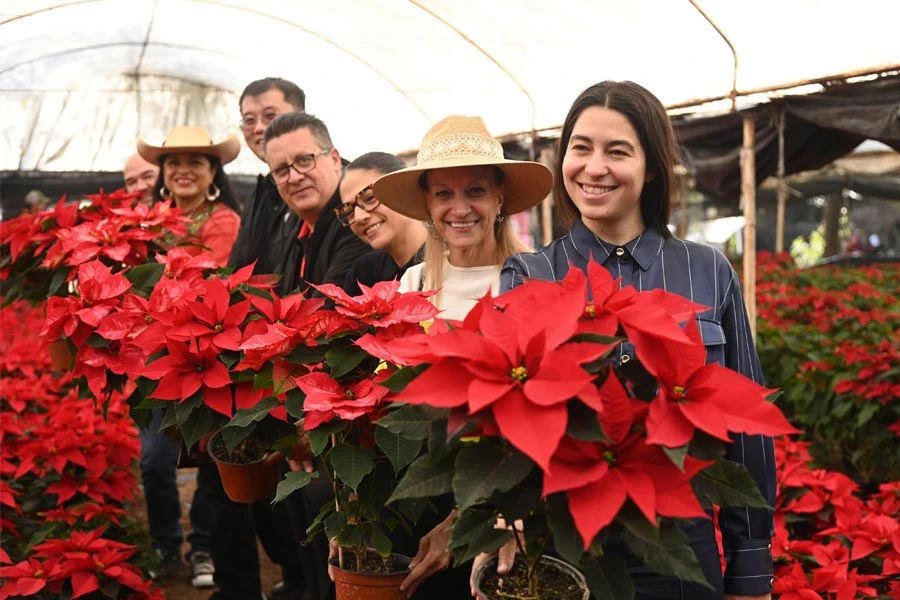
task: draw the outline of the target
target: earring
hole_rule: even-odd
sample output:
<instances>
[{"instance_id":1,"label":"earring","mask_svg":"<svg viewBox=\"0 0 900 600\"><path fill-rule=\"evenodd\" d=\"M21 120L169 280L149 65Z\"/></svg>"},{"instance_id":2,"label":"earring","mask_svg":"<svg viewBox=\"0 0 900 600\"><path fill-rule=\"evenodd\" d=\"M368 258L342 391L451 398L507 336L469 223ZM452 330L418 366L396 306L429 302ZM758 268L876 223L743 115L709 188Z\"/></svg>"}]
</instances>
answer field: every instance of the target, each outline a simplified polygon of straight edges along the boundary
<instances>
[{"instance_id":1,"label":"earring","mask_svg":"<svg viewBox=\"0 0 900 600\"><path fill-rule=\"evenodd\" d=\"M211 184L209 188L208 193L206 200L209 202L214 202L219 198L220 194L220 190L215 184Z\"/></svg>"},{"instance_id":2,"label":"earring","mask_svg":"<svg viewBox=\"0 0 900 600\"><path fill-rule=\"evenodd\" d=\"M426 229L430 229L434 226L432 221L430 220L423 222L423 224Z\"/></svg>"},{"instance_id":3,"label":"earring","mask_svg":"<svg viewBox=\"0 0 900 600\"><path fill-rule=\"evenodd\" d=\"M505 216L498 214L495 220L498 225L503 223L504 219L505 221Z\"/></svg>"},{"instance_id":4,"label":"earring","mask_svg":"<svg viewBox=\"0 0 900 600\"><path fill-rule=\"evenodd\" d=\"M172 195L170 191L163 185L160 189L159 193L161 198L165 200L167 200L171 199Z\"/></svg>"}]
</instances>

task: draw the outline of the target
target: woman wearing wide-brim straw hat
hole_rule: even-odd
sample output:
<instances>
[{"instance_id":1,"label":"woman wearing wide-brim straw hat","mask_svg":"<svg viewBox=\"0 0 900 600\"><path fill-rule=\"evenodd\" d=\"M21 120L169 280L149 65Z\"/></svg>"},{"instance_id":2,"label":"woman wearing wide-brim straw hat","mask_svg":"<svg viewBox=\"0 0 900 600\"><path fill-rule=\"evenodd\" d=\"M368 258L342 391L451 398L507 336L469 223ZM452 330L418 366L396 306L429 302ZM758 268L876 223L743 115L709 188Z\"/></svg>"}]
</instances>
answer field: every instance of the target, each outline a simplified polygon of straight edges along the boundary
<instances>
[{"instance_id":1,"label":"woman wearing wide-brim straw hat","mask_svg":"<svg viewBox=\"0 0 900 600\"><path fill-rule=\"evenodd\" d=\"M461 319L486 292L498 293L500 267L508 257L526 248L514 232L508 216L528 209L543 200L551 191L552 173L541 163L504 159L502 145L490 135L481 117L450 116L435 124L425 135L414 166L385 175L373 184L375 196L385 205L397 212L425 222L429 232L423 263L409 269L401 280L400 291L440 289L439 293L431 298L441 310L441 318Z\"/></svg>"},{"instance_id":2,"label":"woman wearing wide-brim straw hat","mask_svg":"<svg viewBox=\"0 0 900 600\"><path fill-rule=\"evenodd\" d=\"M139 138L137 142L137 151L146 161L159 165L161 171L152 191L154 202L171 200L193 220L188 229L216 260L221 265L225 265L237 235L240 223L239 208L222 166L233 161L240 151L240 144L236 135L218 143L214 143L207 129L200 127L175 127L169 131L161 146L154 146Z\"/></svg>"}]
</instances>

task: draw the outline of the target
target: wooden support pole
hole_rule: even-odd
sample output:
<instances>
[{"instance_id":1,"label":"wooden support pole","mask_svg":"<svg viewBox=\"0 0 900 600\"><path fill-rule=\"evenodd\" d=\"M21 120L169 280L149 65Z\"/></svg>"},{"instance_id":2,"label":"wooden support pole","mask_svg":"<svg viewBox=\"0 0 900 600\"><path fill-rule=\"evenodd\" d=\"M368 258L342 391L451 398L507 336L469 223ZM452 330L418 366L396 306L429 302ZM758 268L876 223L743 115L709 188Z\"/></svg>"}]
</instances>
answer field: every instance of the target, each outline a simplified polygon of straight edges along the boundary
<instances>
[{"instance_id":1,"label":"wooden support pole","mask_svg":"<svg viewBox=\"0 0 900 600\"><path fill-rule=\"evenodd\" d=\"M783 104L776 114L776 126L778 137L778 158L776 175L777 177L777 184L776 197L777 201L776 214L776 229L775 252L780 253L784 251L784 229L785 213L787 194L787 186L785 181L784 152L784 136L785 114Z\"/></svg>"},{"instance_id":2,"label":"wooden support pole","mask_svg":"<svg viewBox=\"0 0 900 600\"><path fill-rule=\"evenodd\" d=\"M687 236L688 218L688 172L686 167L681 164L677 164L674 169L674 173L677 179L679 218L676 228L676 238L683 239Z\"/></svg>"},{"instance_id":3,"label":"wooden support pole","mask_svg":"<svg viewBox=\"0 0 900 600\"><path fill-rule=\"evenodd\" d=\"M755 144L755 123L752 116L744 116L743 121L743 144L740 154L741 180L741 204L745 220L744 232L743 275L744 294L752 337L756 338L756 219Z\"/></svg>"},{"instance_id":4,"label":"wooden support pole","mask_svg":"<svg viewBox=\"0 0 900 600\"><path fill-rule=\"evenodd\" d=\"M551 192L540 204L542 229L542 245L546 245L553 241L553 205L555 200L552 189ZM542 149L539 156L539 162L545 165L552 170L555 159L555 150L549 146Z\"/></svg>"}]
</instances>

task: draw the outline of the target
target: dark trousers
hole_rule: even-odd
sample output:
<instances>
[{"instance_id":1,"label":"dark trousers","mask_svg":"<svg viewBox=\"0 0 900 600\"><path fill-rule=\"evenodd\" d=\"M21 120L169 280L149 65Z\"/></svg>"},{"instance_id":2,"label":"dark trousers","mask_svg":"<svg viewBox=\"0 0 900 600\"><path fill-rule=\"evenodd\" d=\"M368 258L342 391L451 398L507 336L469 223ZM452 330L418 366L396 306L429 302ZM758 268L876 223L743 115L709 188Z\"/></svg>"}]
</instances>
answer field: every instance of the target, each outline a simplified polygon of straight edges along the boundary
<instances>
[{"instance_id":1,"label":"dark trousers","mask_svg":"<svg viewBox=\"0 0 900 600\"><path fill-rule=\"evenodd\" d=\"M158 430L162 420L162 410L154 410L149 428L139 430L141 450L140 466L149 523L149 532L154 541L155 546L168 555L181 557L181 548L184 537L181 522L181 505L177 483L176 466L180 447L179 443ZM209 489L198 480L189 513L191 530L187 537L190 547L189 554L194 551L209 552L210 548L208 515Z\"/></svg>"},{"instance_id":2,"label":"dark trousers","mask_svg":"<svg viewBox=\"0 0 900 600\"><path fill-rule=\"evenodd\" d=\"M225 493L216 466L212 463L200 465L198 479L202 479L210 491L209 511L212 558L215 565L215 583L222 595L229 600L255 600L262 597L257 536L270 559L281 566L285 580L303 582L298 545L292 533L285 507L279 504L273 506L269 500L262 500L252 504L237 503L230 500Z\"/></svg>"},{"instance_id":3,"label":"dark trousers","mask_svg":"<svg viewBox=\"0 0 900 600\"><path fill-rule=\"evenodd\" d=\"M307 486L293 493L282 502L286 507L295 536L301 543L301 561L304 579L311 600L333 600L335 596L335 588L327 573L329 548L324 535L318 535L308 542L307 528L313 523L323 505L335 502L329 479L320 477L312 480ZM325 472L318 468L320 473Z\"/></svg>"}]
</instances>

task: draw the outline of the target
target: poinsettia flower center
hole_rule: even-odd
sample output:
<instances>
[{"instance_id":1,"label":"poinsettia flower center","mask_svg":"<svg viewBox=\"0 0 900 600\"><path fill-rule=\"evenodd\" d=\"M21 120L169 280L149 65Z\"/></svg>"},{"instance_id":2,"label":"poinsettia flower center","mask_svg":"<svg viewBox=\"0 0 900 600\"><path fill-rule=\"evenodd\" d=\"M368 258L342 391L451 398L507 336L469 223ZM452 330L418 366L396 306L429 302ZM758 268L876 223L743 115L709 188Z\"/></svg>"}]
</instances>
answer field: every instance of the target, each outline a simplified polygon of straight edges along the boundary
<instances>
[{"instance_id":1,"label":"poinsettia flower center","mask_svg":"<svg viewBox=\"0 0 900 600\"><path fill-rule=\"evenodd\" d=\"M221 324L216 324L214 328L214 329L216 332L220 332L224 329L223 328Z\"/></svg>"},{"instance_id":2,"label":"poinsettia flower center","mask_svg":"<svg viewBox=\"0 0 900 600\"><path fill-rule=\"evenodd\" d=\"M34 571L34 577L37 578L43 578L44 574L43 569L39 568Z\"/></svg>"},{"instance_id":3,"label":"poinsettia flower center","mask_svg":"<svg viewBox=\"0 0 900 600\"><path fill-rule=\"evenodd\" d=\"M345 394L346 398L353 400L357 398L355 391L351 389L345 390Z\"/></svg>"},{"instance_id":4,"label":"poinsettia flower center","mask_svg":"<svg viewBox=\"0 0 900 600\"><path fill-rule=\"evenodd\" d=\"M198 372L204 372L205 370L204 365L201 363L197 363L195 366L195 370Z\"/></svg>"},{"instance_id":5,"label":"poinsettia flower center","mask_svg":"<svg viewBox=\"0 0 900 600\"><path fill-rule=\"evenodd\" d=\"M610 465L614 465L616 462L616 458L615 453L611 450L605 450L602 456L605 461Z\"/></svg>"},{"instance_id":6,"label":"poinsettia flower center","mask_svg":"<svg viewBox=\"0 0 900 600\"><path fill-rule=\"evenodd\" d=\"M97 561L96 564L97 568L101 570L105 568L105 564L101 561Z\"/></svg>"},{"instance_id":7,"label":"poinsettia flower center","mask_svg":"<svg viewBox=\"0 0 900 600\"><path fill-rule=\"evenodd\" d=\"M520 382L526 381L528 377L528 372L526 367L522 366L518 366L511 369L510 374L511 378Z\"/></svg>"},{"instance_id":8,"label":"poinsettia flower center","mask_svg":"<svg viewBox=\"0 0 900 600\"><path fill-rule=\"evenodd\" d=\"M671 388L672 395L674 399L684 399L686 396L686 389L682 386L676 385Z\"/></svg>"},{"instance_id":9,"label":"poinsettia flower center","mask_svg":"<svg viewBox=\"0 0 900 600\"><path fill-rule=\"evenodd\" d=\"M588 304L585 308L583 312L583 318L589 319L593 319L596 315L596 307L592 304Z\"/></svg>"},{"instance_id":10,"label":"poinsettia flower center","mask_svg":"<svg viewBox=\"0 0 900 600\"><path fill-rule=\"evenodd\" d=\"M152 316L148 314L149 315L145 315L144 318L145 323L149 324L153 322L153 320Z\"/></svg>"}]
</instances>

